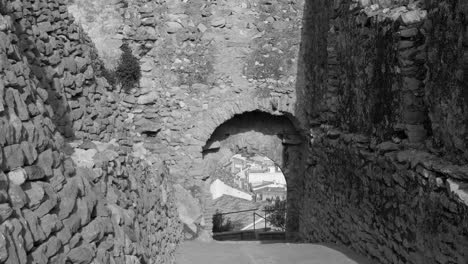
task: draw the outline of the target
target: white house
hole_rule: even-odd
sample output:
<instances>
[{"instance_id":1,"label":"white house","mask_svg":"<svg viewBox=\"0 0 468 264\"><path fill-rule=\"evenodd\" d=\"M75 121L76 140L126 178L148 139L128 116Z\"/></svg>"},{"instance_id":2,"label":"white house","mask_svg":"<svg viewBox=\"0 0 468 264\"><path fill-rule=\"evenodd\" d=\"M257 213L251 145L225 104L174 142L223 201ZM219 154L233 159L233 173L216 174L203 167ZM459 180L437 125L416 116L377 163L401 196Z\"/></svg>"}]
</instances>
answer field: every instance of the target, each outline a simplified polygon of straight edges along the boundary
<instances>
[{"instance_id":1,"label":"white house","mask_svg":"<svg viewBox=\"0 0 468 264\"><path fill-rule=\"evenodd\" d=\"M273 172L270 171L266 172L249 172L248 176L248 180L252 185L256 185L261 184L264 182L272 182L274 183L286 185L286 181L282 172Z\"/></svg>"},{"instance_id":2,"label":"white house","mask_svg":"<svg viewBox=\"0 0 468 264\"><path fill-rule=\"evenodd\" d=\"M231 187L227 185L217 178L211 185L210 187L210 191L212 195L213 200L219 198L224 195L227 195L243 199L250 201L253 199L251 194L247 193Z\"/></svg>"}]
</instances>

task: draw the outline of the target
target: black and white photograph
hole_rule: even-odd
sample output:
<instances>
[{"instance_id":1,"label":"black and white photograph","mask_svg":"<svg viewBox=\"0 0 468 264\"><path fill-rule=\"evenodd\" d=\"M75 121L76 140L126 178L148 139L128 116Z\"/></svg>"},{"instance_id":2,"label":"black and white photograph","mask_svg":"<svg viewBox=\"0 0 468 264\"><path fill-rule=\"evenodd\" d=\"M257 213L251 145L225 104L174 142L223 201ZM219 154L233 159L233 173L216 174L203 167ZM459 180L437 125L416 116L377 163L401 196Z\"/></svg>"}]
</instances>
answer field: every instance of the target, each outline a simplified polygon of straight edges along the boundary
<instances>
[{"instance_id":1,"label":"black and white photograph","mask_svg":"<svg viewBox=\"0 0 468 264\"><path fill-rule=\"evenodd\" d=\"M468 0L0 0L0 264L468 264Z\"/></svg>"}]
</instances>

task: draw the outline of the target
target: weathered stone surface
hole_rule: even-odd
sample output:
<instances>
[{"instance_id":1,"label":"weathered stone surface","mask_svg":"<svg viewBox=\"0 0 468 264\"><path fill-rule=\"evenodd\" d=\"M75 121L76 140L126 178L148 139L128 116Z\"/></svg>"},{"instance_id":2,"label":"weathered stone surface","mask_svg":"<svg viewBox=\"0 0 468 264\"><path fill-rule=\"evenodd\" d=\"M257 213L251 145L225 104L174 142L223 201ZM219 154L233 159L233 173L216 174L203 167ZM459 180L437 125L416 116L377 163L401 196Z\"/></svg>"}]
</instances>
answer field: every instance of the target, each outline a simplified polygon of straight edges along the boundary
<instances>
[{"instance_id":1,"label":"weathered stone surface","mask_svg":"<svg viewBox=\"0 0 468 264\"><path fill-rule=\"evenodd\" d=\"M27 178L27 174L25 170L21 168L19 168L9 172L8 175L9 182L12 184L21 185L25 182Z\"/></svg>"},{"instance_id":2,"label":"weathered stone surface","mask_svg":"<svg viewBox=\"0 0 468 264\"><path fill-rule=\"evenodd\" d=\"M403 23L407 24L408 25L416 23L421 21L426 18L427 14L427 11L425 10L414 10L402 14L401 16Z\"/></svg>"},{"instance_id":3,"label":"weathered stone surface","mask_svg":"<svg viewBox=\"0 0 468 264\"><path fill-rule=\"evenodd\" d=\"M40 168L41 167L44 172L46 176L52 176L53 174L53 167L52 169L53 161L52 149L47 149L47 150L39 154L37 164Z\"/></svg>"},{"instance_id":4,"label":"weathered stone surface","mask_svg":"<svg viewBox=\"0 0 468 264\"><path fill-rule=\"evenodd\" d=\"M85 244L81 246L73 249L67 254L67 260L75 264L90 264L95 255L95 249L92 245L88 244Z\"/></svg>"},{"instance_id":5,"label":"weathered stone surface","mask_svg":"<svg viewBox=\"0 0 468 264\"><path fill-rule=\"evenodd\" d=\"M117 152L107 149L103 151L101 151L99 152L94 155L93 158L94 163L99 163L112 161L118 157L119 156Z\"/></svg>"},{"instance_id":6,"label":"weathered stone surface","mask_svg":"<svg viewBox=\"0 0 468 264\"><path fill-rule=\"evenodd\" d=\"M17 250L17 246L14 240L9 232L4 232L5 238L6 236L7 243L9 246L8 248L7 246L8 254L8 258L5 263L10 264L17 263L21 263L19 259L18 258Z\"/></svg>"},{"instance_id":7,"label":"weathered stone surface","mask_svg":"<svg viewBox=\"0 0 468 264\"><path fill-rule=\"evenodd\" d=\"M86 150L92 149L96 149L97 148L96 144L89 140L84 140L86 141L82 141L84 142L78 146L80 147L78 148Z\"/></svg>"},{"instance_id":8,"label":"weathered stone surface","mask_svg":"<svg viewBox=\"0 0 468 264\"><path fill-rule=\"evenodd\" d=\"M30 230L32 235L35 242L43 241L46 238L41 226L40 225L36 214L28 210L24 210L24 216L28 224L29 230Z\"/></svg>"},{"instance_id":9,"label":"weathered stone surface","mask_svg":"<svg viewBox=\"0 0 468 264\"><path fill-rule=\"evenodd\" d=\"M91 222L83 228L82 235L83 239L88 243L90 243L98 239L102 238L104 231L102 224L100 219L97 219Z\"/></svg>"},{"instance_id":10,"label":"weathered stone surface","mask_svg":"<svg viewBox=\"0 0 468 264\"><path fill-rule=\"evenodd\" d=\"M33 182L28 182L23 186L26 195L28 199L27 207L31 209L34 209L38 207L41 203L44 197L45 193L41 185L37 183Z\"/></svg>"},{"instance_id":11,"label":"weathered stone surface","mask_svg":"<svg viewBox=\"0 0 468 264\"><path fill-rule=\"evenodd\" d=\"M9 204L5 203L1 203L3 204L0 204L0 224L7 220L11 215L13 213L13 209L11 208Z\"/></svg>"},{"instance_id":12,"label":"weathered stone surface","mask_svg":"<svg viewBox=\"0 0 468 264\"><path fill-rule=\"evenodd\" d=\"M166 21L167 32L171 34L176 32L183 28L183 27L180 23L171 21L167 22Z\"/></svg>"},{"instance_id":13,"label":"weathered stone surface","mask_svg":"<svg viewBox=\"0 0 468 264\"><path fill-rule=\"evenodd\" d=\"M0 262L5 262L8 257L7 243L5 235L3 234L1 228L0 230Z\"/></svg>"},{"instance_id":14,"label":"weathered stone surface","mask_svg":"<svg viewBox=\"0 0 468 264\"><path fill-rule=\"evenodd\" d=\"M38 156L37 152L35 148L31 143L24 141L21 144L21 148L25 158L25 162L28 166L29 165L33 164L36 160Z\"/></svg>"},{"instance_id":15,"label":"weathered stone surface","mask_svg":"<svg viewBox=\"0 0 468 264\"><path fill-rule=\"evenodd\" d=\"M74 209L76 204L76 200L78 193L78 189L74 182L70 181L64 186L64 187L60 193L59 194L60 198L59 209L59 213L58 215L60 220L67 218Z\"/></svg>"},{"instance_id":16,"label":"weathered stone surface","mask_svg":"<svg viewBox=\"0 0 468 264\"><path fill-rule=\"evenodd\" d=\"M179 185L174 185L175 192L176 202L180 219L184 224L194 232L197 232L196 224L201 219L202 213L198 200L191 196L190 192L189 192Z\"/></svg>"},{"instance_id":17,"label":"weathered stone surface","mask_svg":"<svg viewBox=\"0 0 468 264\"><path fill-rule=\"evenodd\" d=\"M446 181L450 184L449 185L450 191L454 193L467 205L468 205L468 184L451 180L450 179Z\"/></svg>"},{"instance_id":18,"label":"weathered stone surface","mask_svg":"<svg viewBox=\"0 0 468 264\"><path fill-rule=\"evenodd\" d=\"M226 19L223 17L215 17L215 18L211 20L211 26L216 27L224 27L226 24Z\"/></svg>"},{"instance_id":19,"label":"weathered stone surface","mask_svg":"<svg viewBox=\"0 0 468 264\"><path fill-rule=\"evenodd\" d=\"M143 105L154 104L158 100L159 96L159 94L155 92L150 92L150 93L139 96L137 100L137 104Z\"/></svg>"},{"instance_id":20,"label":"weathered stone surface","mask_svg":"<svg viewBox=\"0 0 468 264\"><path fill-rule=\"evenodd\" d=\"M3 149L5 157L5 161L4 162L6 169L13 169L21 167L24 165L24 156L22 152L21 147L19 144L14 144L16 145L7 146Z\"/></svg>"},{"instance_id":21,"label":"weathered stone surface","mask_svg":"<svg viewBox=\"0 0 468 264\"><path fill-rule=\"evenodd\" d=\"M76 149L74 153L73 153L71 157L77 166L81 167L92 168L94 165L93 158L97 151L96 149L92 149L86 150Z\"/></svg>"},{"instance_id":22,"label":"weathered stone surface","mask_svg":"<svg viewBox=\"0 0 468 264\"><path fill-rule=\"evenodd\" d=\"M27 201L27 197L25 193L22 189L21 186L14 184L10 184L9 187L8 193L10 198L10 202L13 207L16 208L20 209L24 207L26 205Z\"/></svg>"},{"instance_id":23,"label":"weathered stone surface","mask_svg":"<svg viewBox=\"0 0 468 264\"><path fill-rule=\"evenodd\" d=\"M8 192L9 182L7 176L2 172L4 171L0 171L0 203L4 203L8 201L9 197L8 196Z\"/></svg>"},{"instance_id":24,"label":"weathered stone surface","mask_svg":"<svg viewBox=\"0 0 468 264\"><path fill-rule=\"evenodd\" d=\"M59 251L62 246L62 242L57 237L53 236L48 240L48 241L45 247L46 247L45 255L49 258L53 256Z\"/></svg>"},{"instance_id":25,"label":"weathered stone surface","mask_svg":"<svg viewBox=\"0 0 468 264\"><path fill-rule=\"evenodd\" d=\"M49 237L52 232L54 232L59 231L62 227L63 226L61 222L58 219L57 215L53 214L46 214L46 215L40 218L40 223L43 231L46 237Z\"/></svg>"},{"instance_id":26,"label":"weathered stone surface","mask_svg":"<svg viewBox=\"0 0 468 264\"><path fill-rule=\"evenodd\" d=\"M56 206L58 202L58 198L56 193L55 191L50 184L42 184L42 186L46 194L45 199L38 208L34 210L34 213L39 217L41 217L50 212Z\"/></svg>"}]
</instances>

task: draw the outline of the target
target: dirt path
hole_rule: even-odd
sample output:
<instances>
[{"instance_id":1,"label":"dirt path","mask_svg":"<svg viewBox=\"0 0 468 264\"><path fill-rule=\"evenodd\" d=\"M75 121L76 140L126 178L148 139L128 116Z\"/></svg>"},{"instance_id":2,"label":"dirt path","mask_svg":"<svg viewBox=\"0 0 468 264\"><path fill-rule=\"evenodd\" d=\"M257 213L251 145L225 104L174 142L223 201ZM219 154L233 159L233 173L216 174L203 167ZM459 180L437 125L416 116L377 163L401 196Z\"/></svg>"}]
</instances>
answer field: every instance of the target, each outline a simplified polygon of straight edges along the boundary
<instances>
[{"instance_id":1,"label":"dirt path","mask_svg":"<svg viewBox=\"0 0 468 264\"><path fill-rule=\"evenodd\" d=\"M199 242L184 242L177 252L176 264L274 264L369 264L373 262L346 249L343 249L336 246L313 244L270 243L268 244L263 244L259 242L211 242L207 243Z\"/></svg>"}]
</instances>

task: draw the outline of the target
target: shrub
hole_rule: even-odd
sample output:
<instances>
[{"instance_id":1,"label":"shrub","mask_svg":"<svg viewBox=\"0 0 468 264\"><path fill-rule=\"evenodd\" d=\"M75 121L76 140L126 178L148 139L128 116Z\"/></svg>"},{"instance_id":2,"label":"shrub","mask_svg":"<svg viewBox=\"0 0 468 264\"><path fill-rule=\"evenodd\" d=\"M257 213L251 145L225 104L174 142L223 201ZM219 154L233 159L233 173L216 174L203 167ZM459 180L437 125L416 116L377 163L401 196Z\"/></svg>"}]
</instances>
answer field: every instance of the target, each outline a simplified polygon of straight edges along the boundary
<instances>
[{"instance_id":1,"label":"shrub","mask_svg":"<svg viewBox=\"0 0 468 264\"><path fill-rule=\"evenodd\" d=\"M213 233L230 231L234 229L234 225L233 224L229 218L224 218L224 215L218 210L216 210L216 212L213 216Z\"/></svg>"},{"instance_id":2,"label":"shrub","mask_svg":"<svg viewBox=\"0 0 468 264\"><path fill-rule=\"evenodd\" d=\"M278 227L284 230L286 225L286 200L281 201L278 197L277 197L273 205L269 205L265 206L265 210L268 214L267 219L273 226Z\"/></svg>"},{"instance_id":3,"label":"shrub","mask_svg":"<svg viewBox=\"0 0 468 264\"><path fill-rule=\"evenodd\" d=\"M137 85L141 77L141 70L140 66L139 61L132 53L130 47L125 42L121 47L122 53L117 67L115 73L115 77L117 78L117 82L121 84L123 89L128 92L131 89Z\"/></svg>"}]
</instances>

